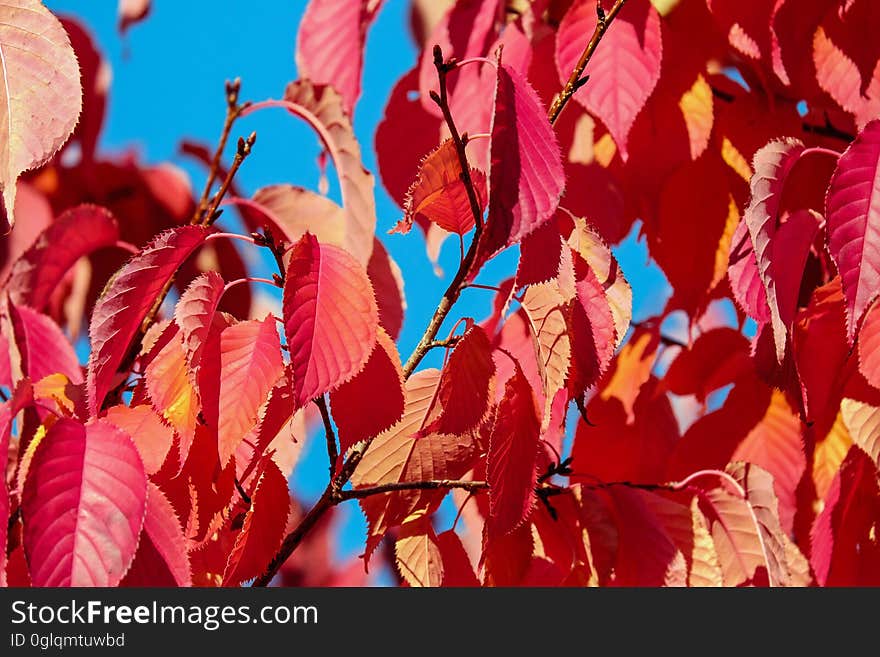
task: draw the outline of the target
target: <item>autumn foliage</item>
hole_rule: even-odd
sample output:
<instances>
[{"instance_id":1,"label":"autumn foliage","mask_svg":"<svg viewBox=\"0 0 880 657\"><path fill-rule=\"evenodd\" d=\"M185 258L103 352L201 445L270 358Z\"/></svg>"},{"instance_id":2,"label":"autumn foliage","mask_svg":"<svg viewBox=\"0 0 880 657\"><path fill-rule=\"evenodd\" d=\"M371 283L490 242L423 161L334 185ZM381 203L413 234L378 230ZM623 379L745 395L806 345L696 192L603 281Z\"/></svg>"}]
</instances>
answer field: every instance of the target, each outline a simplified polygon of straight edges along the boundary
<instances>
[{"instance_id":1,"label":"autumn foliage","mask_svg":"<svg viewBox=\"0 0 880 657\"><path fill-rule=\"evenodd\" d=\"M205 192L194 191L172 166L152 166L97 150L109 90L103 60L87 28L72 18L57 18L37 0L0 0L0 187L6 235L0 241L0 426L0 583L12 586L120 586L359 585L379 563L408 586L795 586L880 585L880 40L880 9L874 0L470 0L412 3L412 33L421 53L390 93L374 144L358 144L351 124L363 89L364 43L382 0L310 0L299 27L295 55L299 77L271 100L245 102L239 81L226 87L227 118L217 150L187 141L181 150L205 165ZM246 193L234 178L258 143L239 123L255 112L282 112L312 128L338 181L338 195L284 183ZM412 354L398 352L406 278L383 244L405 239L435 263L447 238L461 254L432 318L406 315L407 324L426 327ZM623 272L613 251L635 228L672 290L662 314L632 318L639 272ZM287 485L305 440L327 445L327 489L312 506ZM339 504L359 505L367 524L363 555L347 564L333 560L334 514ZM489 317L464 317L455 304L465 289L495 298ZM399 221L376 221L378 184L400 206ZM519 264L500 279L486 275L486 263L512 249ZM281 303L271 310L253 303L254 285L282 287ZM121 30L148 16L149 2L122 2ZM364 148L376 148L378 172L363 167ZM432 349L444 354L440 370L421 363Z\"/></svg>"}]
</instances>

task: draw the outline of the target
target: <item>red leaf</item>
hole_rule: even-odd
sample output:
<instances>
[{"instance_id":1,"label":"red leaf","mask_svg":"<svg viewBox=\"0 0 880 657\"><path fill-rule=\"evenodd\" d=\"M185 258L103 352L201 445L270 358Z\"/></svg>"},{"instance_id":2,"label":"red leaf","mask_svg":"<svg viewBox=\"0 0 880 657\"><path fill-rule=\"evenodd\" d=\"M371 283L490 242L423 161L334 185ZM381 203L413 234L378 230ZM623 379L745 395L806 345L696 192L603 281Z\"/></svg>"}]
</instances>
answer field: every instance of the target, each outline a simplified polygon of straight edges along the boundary
<instances>
[{"instance_id":1,"label":"red leaf","mask_svg":"<svg viewBox=\"0 0 880 657\"><path fill-rule=\"evenodd\" d=\"M205 352L201 376L219 379L219 389L218 398L203 399L203 412L209 426L216 427L220 464L225 467L241 441L257 424L260 410L283 371L279 338L274 316L270 314L263 320L249 320L227 327L220 334L216 352L210 348Z\"/></svg>"},{"instance_id":2,"label":"red leaf","mask_svg":"<svg viewBox=\"0 0 880 657\"><path fill-rule=\"evenodd\" d=\"M29 467L22 494L22 517L24 528L24 545L34 586L116 586L128 570L135 554L146 508L147 480L142 461L130 437L102 419L84 425L72 420L60 419L49 430L38 446Z\"/></svg>"},{"instance_id":3,"label":"red leaf","mask_svg":"<svg viewBox=\"0 0 880 657\"><path fill-rule=\"evenodd\" d=\"M24 305L20 306L10 303L8 307L15 343L21 359L20 364L22 375L28 377L33 381L38 381L51 374L62 373L74 384L83 383L82 369L73 348L57 324L50 318Z\"/></svg>"},{"instance_id":4,"label":"red leaf","mask_svg":"<svg viewBox=\"0 0 880 657\"><path fill-rule=\"evenodd\" d=\"M808 306L799 315L793 331L793 351L807 422L825 421L819 425L830 427L834 420L843 390L839 380L850 352L846 342L845 303L840 283L840 277L836 277L829 283L815 290Z\"/></svg>"},{"instance_id":5,"label":"red leaf","mask_svg":"<svg viewBox=\"0 0 880 657\"><path fill-rule=\"evenodd\" d=\"M373 287L377 302L380 325L394 341L398 338L403 324L406 305L403 276L399 267L380 240L375 239L372 253L367 268L367 273Z\"/></svg>"},{"instance_id":6,"label":"red leaf","mask_svg":"<svg viewBox=\"0 0 880 657\"><path fill-rule=\"evenodd\" d=\"M188 374L191 382L197 389L199 370L204 347L225 286L222 277L215 272L209 271L194 279L181 296L175 308L174 317L182 337Z\"/></svg>"},{"instance_id":7,"label":"red leaf","mask_svg":"<svg viewBox=\"0 0 880 657\"><path fill-rule=\"evenodd\" d=\"M436 540L443 563L444 575L442 585L446 587L478 587L479 583L472 565L459 536L454 531L448 530L436 536Z\"/></svg>"},{"instance_id":8,"label":"red leaf","mask_svg":"<svg viewBox=\"0 0 880 657\"><path fill-rule=\"evenodd\" d=\"M880 389L880 305L876 301L867 315L858 335L858 347L859 369L870 384L876 388Z\"/></svg>"},{"instance_id":9,"label":"red leaf","mask_svg":"<svg viewBox=\"0 0 880 657\"><path fill-rule=\"evenodd\" d=\"M874 534L876 524L880 518L880 491L878 487L875 467L866 454L857 448L851 447L825 498L822 512L816 517L811 534L811 561L818 583L823 586L877 586L880 582L880 547Z\"/></svg>"},{"instance_id":10,"label":"red leaf","mask_svg":"<svg viewBox=\"0 0 880 657\"><path fill-rule=\"evenodd\" d=\"M652 377L643 386L633 406L631 417L617 397L604 398L601 394L593 398L587 406L587 417L594 427L579 421L571 455L577 472L601 481L659 482L665 479L665 466L679 437L679 430L668 397L658 389L658 380Z\"/></svg>"},{"instance_id":11,"label":"red leaf","mask_svg":"<svg viewBox=\"0 0 880 657\"><path fill-rule=\"evenodd\" d=\"M296 42L296 64L300 78L307 78L318 84L329 84L342 95L344 110L349 117L353 117L354 107L360 95L364 48L368 28L381 6L381 0L358 0L343 2L336 0L310 0L300 22Z\"/></svg>"},{"instance_id":12,"label":"red leaf","mask_svg":"<svg viewBox=\"0 0 880 657\"><path fill-rule=\"evenodd\" d=\"M616 559L614 584L621 586L685 586L687 582L687 565L684 556L670 537L662 522L653 511L649 502L654 494L615 486L611 491L615 511L619 545Z\"/></svg>"},{"instance_id":13,"label":"red leaf","mask_svg":"<svg viewBox=\"0 0 880 657\"><path fill-rule=\"evenodd\" d=\"M481 327L473 326L464 333L451 353L441 376L438 397L442 410L437 418L423 429L424 433L433 432L448 434L462 434L475 428L486 416L494 400L494 384L495 366L492 356L492 348L488 337Z\"/></svg>"},{"instance_id":14,"label":"red leaf","mask_svg":"<svg viewBox=\"0 0 880 657\"><path fill-rule=\"evenodd\" d=\"M487 458L487 481L489 485L490 508L487 525L490 537L502 536L510 533L525 521L534 506L541 424L540 415L531 386L517 365L514 374L507 382L504 395L499 405L494 426L491 433Z\"/></svg>"},{"instance_id":15,"label":"red leaf","mask_svg":"<svg viewBox=\"0 0 880 657\"><path fill-rule=\"evenodd\" d=\"M360 373L329 395L333 417L338 429L340 454L344 455L355 443L375 436L389 428L400 420L404 410L405 396L403 385L403 374L397 349L391 339L383 330L379 329L375 348Z\"/></svg>"},{"instance_id":16,"label":"red leaf","mask_svg":"<svg viewBox=\"0 0 880 657\"><path fill-rule=\"evenodd\" d=\"M422 105L418 97L410 97L418 94L418 69L412 69L397 82L392 90L386 106L383 118L376 129L374 144L382 183L389 195L400 207L404 207L408 190L413 180L413 172L417 171L422 159L438 144L442 119L429 113Z\"/></svg>"},{"instance_id":17,"label":"red leaf","mask_svg":"<svg viewBox=\"0 0 880 657\"><path fill-rule=\"evenodd\" d=\"M669 391L677 395L695 394L698 401L704 402L707 396L715 390L735 381L741 374L749 370L751 366L748 340L738 331L723 326L701 334L689 348L681 351L669 367L663 380Z\"/></svg>"},{"instance_id":18,"label":"red leaf","mask_svg":"<svg viewBox=\"0 0 880 657\"><path fill-rule=\"evenodd\" d=\"M13 209L15 205L16 181L22 172L41 166L55 154L73 132L82 108L82 92L78 63L64 28L56 17L38 0L9 0L0 5L0 43L5 44L0 69L3 92L0 115L0 140L4 165L0 174L0 228L4 234L14 225Z\"/></svg>"},{"instance_id":19,"label":"red leaf","mask_svg":"<svg viewBox=\"0 0 880 657\"><path fill-rule=\"evenodd\" d=\"M95 38L86 27L72 17L61 17L61 22L69 37L80 67L83 91L83 108L78 122L70 141L79 141L83 160L89 162L94 159L95 151L104 122L108 90L110 85L109 66L97 47Z\"/></svg>"},{"instance_id":20,"label":"red leaf","mask_svg":"<svg viewBox=\"0 0 880 657\"><path fill-rule=\"evenodd\" d=\"M490 144L489 207L481 251L488 258L504 248L518 242L551 218L557 207L565 182L559 146L540 99L525 78L509 66L500 63L497 73L496 92Z\"/></svg>"},{"instance_id":21,"label":"red leaf","mask_svg":"<svg viewBox=\"0 0 880 657\"><path fill-rule=\"evenodd\" d=\"M121 583L122 586L148 587L188 587L192 585L192 578L185 537L178 518L172 506L160 489L153 482L148 482L147 489L146 513L139 545L130 569Z\"/></svg>"},{"instance_id":22,"label":"red leaf","mask_svg":"<svg viewBox=\"0 0 880 657\"><path fill-rule=\"evenodd\" d=\"M603 38L597 54L590 62L584 72L591 80L574 94L574 98L603 121L620 149L623 159L627 160L627 138L636 117L650 96L660 77L662 53L660 18L649 0L630 0L622 9ZM595 1L591 0L577 0L565 15L557 34L556 60L561 82L565 82L574 68L585 46L585 40L595 29L598 21Z\"/></svg>"},{"instance_id":23,"label":"red leaf","mask_svg":"<svg viewBox=\"0 0 880 657\"><path fill-rule=\"evenodd\" d=\"M115 219L106 209L92 205L82 205L66 211L44 230L33 244L13 265L6 283L11 299L17 304L28 305L37 310L43 311L48 303L52 294L63 279L65 275L78 259L99 249L115 245L119 238L119 230Z\"/></svg>"},{"instance_id":24,"label":"red leaf","mask_svg":"<svg viewBox=\"0 0 880 657\"><path fill-rule=\"evenodd\" d=\"M229 555L223 578L223 585L237 585L262 573L281 544L287 522L290 504L287 481L270 457L265 457L261 469L241 531L236 538L234 547Z\"/></svg>"},{"instance_id":25,"label":"red leaf","mask_svg":"<svg viewBox=\"0 0 880 657\"><path fill-rule=\"evenodd\" d=\"M132 438L139 452L148 475L156 474L161 468L172 445L174 438L174 431L164 423L159 415L147 404L129 407L124 405L118 405L108 409L105 416L106 421L117 427Z\"/></svg>"},{"instance_id":26,"label":"red leaf","mask_svg":"<svg viewBox=\"0 0 880 657\"><path fill-rule=\"evenodd\" d=\"M880 186L880 121L871 121L840 158L831 180L826 199L826 215L829 239L828 248L840 272L846 303L847 337L851 345L860 320L880 289L880 213L874 200Z\"/></svg>"},{"instance_id":27,"label":"red leaf","mask_svg":"<svg viewBox=\"0 0 880 657\"><path fill-rule=\"evenodd\" d=\"M391 231L405 233L410 230L413 221L432 222L447 231L462 235L470 231L474 225L474 217L466 187L462 179L462 169L454 142L448 138L425 157L420 166L418 175L407 193L404 218ZM486 190L486 176L478 169L470 168L469 173L481 212L485 208Z\"/></svg>"},{"instance_id":28,"label":"red leaf","mask_svg":"<svg viewBox=\"0 0 880 657\"><path fill-rule=\"evenodd\" d=\"M162 290L166 282L193 251L203 243L209 229L199 226L184 226L160 234L118 271L96 303L90 323L91 349L88 366L87 389L89 397L89 413L96 415L112 385L114 376L143 320Z\"/></svg>"},{"instance_id":29,"label":"red leaf","mask_svg":"<svg viewBox=\"0 0 880 657\"><path fill-rule=\"evenodd\" d=\"M364 270L348 253L337 247L319 244L314 236L306 234L291 250L284 291L283 305L285 329L291 359L292 381L296 402L300 406L348 381L362 369L376 341L378 311L371 284Z\"/></svg>"},{"instance_id":30,"label":"red leaf","mask_svg":"<svg viewBox=\"0 0 880 657\"><path fill-rule=\"evenodd\" d=\"M656 232L648 234L651 253L661 267L675 292L669 308L683 308L690 316L698 315L707 303L709 293L727 275L727 257L730 249L728 240L734 232L739 216L736 201L731 194L726 165L716 151L709 150L695 161L685 163L665 180L658 200ZM694 216L700 216L700 222L692 221ZM689 257L683 258L681 253L687 253Z\"/></svg>"}]
</instances>

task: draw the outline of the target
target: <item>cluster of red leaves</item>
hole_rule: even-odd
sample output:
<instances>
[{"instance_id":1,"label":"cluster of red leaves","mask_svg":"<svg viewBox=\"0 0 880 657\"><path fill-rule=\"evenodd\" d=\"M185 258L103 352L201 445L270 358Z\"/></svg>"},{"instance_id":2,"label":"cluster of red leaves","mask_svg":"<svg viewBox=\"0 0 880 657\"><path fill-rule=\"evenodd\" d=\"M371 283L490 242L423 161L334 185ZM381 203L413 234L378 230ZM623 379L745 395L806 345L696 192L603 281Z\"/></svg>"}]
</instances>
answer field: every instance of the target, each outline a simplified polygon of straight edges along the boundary
<instances>
[{"instance_id":1,"label":"cluster of red leaves","mask_svg":"<svg viewBox=\"0 0 880 657\"><path fill-rule=\"evenodd\" d=\"M253 307L244 259L174 170L96 154L107 92L105 64L81 25L56 20L37 0L0 0L0 46L49 33L40 53L8 58L2 73L10 93L4 116L3 215L14 228L3 241L3 295L0 313L1 459L0 583L19 585L233 585L270 578L293 535L297 549L280 571L283 584L362 583L361 568L327 563L333 505L358 498L367 522L365 564L384 540L402 582L414 586L510 585L781 586L880 584L880 300L880 49L871 37L880 20L870 0L530 0L457 0L436 21L416 3L412 16L421 56L392 90L375 142L382 184L404 213L396 232L420 226L432 261L450 232L472 244L425 337L429 349L464 285L476 284L485 263L510 246L519 248L518 269L499 283L489 318L462 318L449 333L442 369L418 369L419 351L404 365L395 343L405 312L400 271L376 237L375 183L352 131L367 32L382 2L311 0L299 28L296 56L302 79L289 85L282 98L240 108L239 115L279 106L314 128L339 177L342 205L307 189L282 184L231 198L257 247L274 253L284 297L278 315ZM631 327L632 291L611 251L636 222L673 292L663 313ZM287 482L313 418L315 399L325 421L332 480L308 523ZM602 38L557 122L546 111L576 69L591 33ZM659 329L675 310L688 316L685 340L670 339ZM88 364L81 368L71 343L86 322L90 341ZM443 532L436 512L450 492L460 516ZM717 301L735 301L738 329L720 325ZM42 79L78 90L61 103ZM170 286L178 290L163 319L153 320ZM190 143L184 150L210 163L208 150Z\"/></svg>"}]
</instances>

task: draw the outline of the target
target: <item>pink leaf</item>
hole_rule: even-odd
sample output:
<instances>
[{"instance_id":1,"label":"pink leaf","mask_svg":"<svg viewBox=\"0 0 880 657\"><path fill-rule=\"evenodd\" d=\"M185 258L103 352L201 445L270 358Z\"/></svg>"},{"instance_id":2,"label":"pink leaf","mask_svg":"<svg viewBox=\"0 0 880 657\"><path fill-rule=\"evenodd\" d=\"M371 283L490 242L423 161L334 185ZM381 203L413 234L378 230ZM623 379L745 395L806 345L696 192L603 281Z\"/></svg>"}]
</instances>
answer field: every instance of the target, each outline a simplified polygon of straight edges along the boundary
<instances>
[{"instance_id":1,"label":"pink leaf","mask_svg":"<svg viewBox=\"0 0 880 657\"><path fill-rule=\"evenodd\" d=\"M123 34L133 25L143 20L149 15L151 8L151 0L119 0L118 11L118 31Z\"/></svg>"},{"instance_id":2,"label":"pink leaf","mask_svg":"<svg viewBox=\"0 0 880 657\"><path fill-rule=\"evenodd\" d=\"M505 393L499 405L494 427L491 434L487 462L487 479L490 489L490 505L488 529L491 536L502 536L514 530L528 517L534 504L541 422L540 415L531 386L517 364L513 376L507 381Z\"/></svg>"},{"instance_id":3,"label":"pink leaf","mask_svg":"<svg viewBox=\"0 0 880 657\"><path fill-rule=\"evenodd\" d=\"M147 480L142 461L130 437L102 419L84 425L74 420L60 419L49 430L38 446L29 467L22 494L23 541L34 586L116 586L128 570L136 551L145 513L147 493Z\"/></svg>"},{"instance_id":4,"label":"pink leaf","mask_svg":"<svg viewBox=\"0 0 880 657\"><path fill-rule=\"evenodd\" d=\"M771 319L767 297L758 266L754 247L746 222L742 220L738 225L732 239L729 260L728 276L733 296L740 308L750 317L760 324L768 323Z\"/></svg>"},{"instance_id":5,"label":"pink leaf","mask_svg":"<svg viewBox=\"0 0 880 657\"><path fill-rule=\"evenodd\" d=\"M292 185L277 184L261 188L255 192L252 199L236 199L235 203L240 207L247 222L253 226L267 226L276 238L284 238L289 244L298 241L306 232L310 232L318 237L321 242L344 246L346 229L346 212L331 199L306 189Z\"/></svg>"},{"instance_id":6,"label":"pink leaf","mask_svg":"<svg viewBox=\"0 0 880 657\"><path fill-rule=\"evenodd\" d=\"M74 384L83 383L82 369L72 346L56 323L50 318L26 306L20 306L10 303L8 307L13 330L14 339L21 358L20 364L22 373L33 381L37 381L51 374L62 373Z\"/></svg>"},{"instance_id":7,"label":"pink leaf","mask_svg":"<svg viewBox=\"0 0 880 657\"><path fill-rule=\"evenodd\" d=\"M187 545L180 522L173 507L159 488L153 482L148 482L147 489L146 516L139 545L130 569L120 585L125 586L156 587L188 587L192 585L191 569L187 551Z\"/></svg>"},{"instance_id":8,"label":"pink leaf","mask_svg":"<svg viewBox=\"0 0 880 657\"><path fill-rule=\"evenodd\" d=\"M209 347L205 353L201 375L219 378L219 394L217 399L207 399L207 392L203 401L203 412L209 425L217 427L218 447L221 466L225 466L241 441L257 424L260 410L283 371L279 338L274 316L268 315L265 319L245 321L225 328L220 334L216 352Z\"/></svg>"},{"instance_id":9,"label":"pink leaf","mask_svg":"<svg viewBox=\"0 0 880 657\"><path fill-rule=\"evenodd\" d=\"M793 320L802 271L816 229L810 230L809 221L815 222L808 213L784 231L781 225L782 195L786 179L804 151L804 145L798 141L790 139L770 142L755 154L753 167L755 172L751 179L751 200L743 215L752 241L759 273L769 307L778 363L782 362L785 351L788 328ZM778 290L782 274L798 280L793 291L790 284L783 290ZM800 261L800 272L786 272L786 267L796 267ZM779 232L780 244L775 243ZM782 262L783 256L788 261Z\"/></svg>"},{"instance_id":10,"label":"pink leaf","mask_svg":"<svg viewBox=\"0 0 880 657\"><path fill-rule=\"evenodd\" d=\"M318 84L329 84L341 94L345 111L352 118L354 107L360 95L364 47L368 28L381 6L381 0L310 0L302 17L297 35L296 62L299 77L309 79Z\"/></svg>"},{"instance_id":11,"label":"pink leaf","mask_svg":"<svg viewBox=\"0 0 880 657\"><path fill-rule=\"evenodd\" d=\"M292 384L297 405L301 407L314 398L334 389L357 374L366 362L376 342L378 311L371 284L364 270L351 255L337 247L319 244L314 236L306 234L291 251L283 297L284 326L291 357Z\"/></svg>"},{"instance_id":12,"label":"pink leaf","mask_svg":"<svg viewBox=\"0 0 880 657\"><path fill-rule=\"evenodd\" d=\"M111 388L114 376L141 324L168 280L193 251L203 243L209 229L199 226L184 226L161 233L118 271L97 301L92 316L90 327L91 349L88 367L87 388L89 399L89 413L96 415L107 393Z\"/></svg>"},{"instance_id":13,"label":"pink leaf","mask_svg":"<svg viewBox=\"0 0 880 657\"><path fill-rule=\"evenodd\" d=\"M826 214L829 238L828 245L829 251L839 270L846 302L847 336L851 345L862 316L880 290L880 119L869 123L840 158L831 180L826 197Z\"/></svg>"},{"instance_id":14,"label":"pink leaf","mask_svg":"<svg viewBox=\"0 0 880 657\"><path fill-rule=\"evenodd\" d=\"M41 312L48 303L51 295L69 270L79 258L102 248L113 246L119 239L119 227L110 212L102 207L91 205L81 205L66 211L43 231L32 246L13 264L6 286L13 301L18 304L26 304Z\"/></svg>"},{"instance_id":15,"label":"pink leaf","mask_svg":"<svg viewBox=\"0 0 880 657\"><path fill-rule=\"evenodd\" d=\"M14 223L13 210L15 205L16 181L20 173L41 166L54 155L73 132L82 108L82 92L78 63L64 28L55 16L38 0L3 0L0 4L0 116L0 189L0 226L5 234Z\"/></svg>"},{"instance_id":16,"label":"pink leaf","mask_svg":"<svg viewBox=\"0 0 880 657\"><path fill-rule=\"evenodd\" d=\"M374 178L363 166L360 147L356 139L350 118L345 114L340 95L331 87L324 85L316 85L307 80L301 80L287 85L284 100L254 104L253 108L278 106L303 119L314 129L331 157L340 182L342 200L347 218L344 246L361 264L366 265L371 254L376 223L376 213L374 193Z\"/></svg>"},{"instance_id":17,"label":"pink leaf","mask_svg":"<svg viewBox=\"0 0 880 657\"><path fill-rule=\"evenodd\" d=\"M609 28L584 74L590 77L589 81L574 94L574 99L603 121L620 149L623 160L627 159L627 139L636 117L644 106L660 78L662 55L661 27L659 15L649 0L631 0L626 3ZM561 22L557 35L556 62L561 81L565 82L575 67L589 37L596 27L598 19L595 0L576 0ZM605 8L609 9L609 3L604 2Z\"/></svg>"},{"instance_id":18,"label":"pink leaf","mask_svg":"<svg viewBox=\"0 0 880 657\"><path fill-rule=\"evenodd\" d=\"M498 16L499 0L462 0L453 4L428 37L426 43L440 45L445 60L453 58L459 61L471 57L486 55L497 33L495 23ZM425 47L422 53L418 71L422 105L429 112L437 116L441 115L439 108L430 99L429 92L438 88L437 70L434 64L432 47ZM449 78L449 93L454 97L457 87L468 88L475 78L479 78L479 69L475 66L468 66ZM462 129L474 131L472 127Z\"/></svg>"},{"instance_id":19,"label":"pink leaf","mask_svg":"<svg viewBox=\"0 0 880 657\"><path fill-rule=\"evenodd\" d=\"M223 578L224 585L235 585L252 578L262 573L280 545L287 521L290 503L287 482L275 463L269 457L265 457L261 467L261 472L252 496L251 505L245 517L243 526L235 540L235 544L229 556Z\"/></svg>"},{"instance_id":20,"label":"pink leaf","mask_svg":"<svg viewBox=\"0 0 880 657\"><path fill-rule=\"evenodd\" d=\"M498 66L494 114L491 133L489 187L489 207L482 247L483 254L488 258L504 248L518 242L550 219L555 211L564 186L565 180L560 149L540 99L525 78L507 65Z\"/></svg>"},{"instance_id":21,"label":"pink leaf","mask_svg":"<svg viewBox=\"0 0 880 657\"><path fill-rule=\"evenodd\" d=\"M213 322L213 318L224 290L224 282L221 276L215 272L209 271L196 278L182 294L175 308L174 318L181 332L190 381L197 387L198 375L203 349Z\"/></svg>"}]
</instances>

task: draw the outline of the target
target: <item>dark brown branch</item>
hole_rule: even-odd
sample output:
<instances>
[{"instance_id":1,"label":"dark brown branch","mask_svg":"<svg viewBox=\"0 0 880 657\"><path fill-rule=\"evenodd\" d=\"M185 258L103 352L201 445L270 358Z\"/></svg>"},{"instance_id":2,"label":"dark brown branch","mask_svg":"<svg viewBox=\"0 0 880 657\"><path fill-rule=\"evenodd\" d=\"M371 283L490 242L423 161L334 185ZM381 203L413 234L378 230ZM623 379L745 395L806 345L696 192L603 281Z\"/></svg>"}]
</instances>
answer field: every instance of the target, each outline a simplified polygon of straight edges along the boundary
<instances>
[{"instance_id":1,"label":"dark brown branch","mask_svg":"<svg viewBox=\"0 0 880 657\"><path fill-rule=\"evenodd\" d=\"M554 100L548 112L548 117L551 124L555 123L560 113L576 91L587 82L588 77L582 75L607 30L622 8L626 0L617 0L611 10L605 13L597 0L598 21L593 33L575 67L559 95Z\"/></svg>"},{"instance_id":2,"label":"dark brown branch","mask_svg":"<svg viewBox=\"0 0 880 657\"><path fill-rule=\"evenodd\" d=\"M839 140L848 143L853 142L856 136L845 131L840 130L833 125L827 117L824 125L815 125L807 122L803 122L802 127L805 132Z\"/></svg>"},{"instance_id":3,"label":"dark brown branch","mask_svg":"<svg viewBox=\"0 0 880 657\"><path fill-rule=\"evenodd\" d=\"M369 487L342 491L338 492L338 499L342 501L354 499L360 499L378 494L400 491L415 490L460 489L472 492L488 489L488 483L484 481L440 480L430 480L414 482L396 482Z\"/></svg>"},{"instance_id":4,"label":"dark brown branch","mask_svg":"<svg viewBox=\"0 0 880 657\"><path fill-rule=\"evenodd\" d=\"M321 396L313 400L316 406L319 408L324 426L329 464L330 479L335 478L336 463L338 459L338 452L336 438L331 421L325 397Z\"/></svg>"},{"instance_id":5,"label":"dark brown branch","mask_svg":"<svg viewBox=\"0 0 880 657\"><path fill-rule=\"evenodd\" d=\"M422 336L418 344L406 362L403 368L405 378L409 378L429 350L447 316L459 297L476 257L483 228L482 209L470 173L470 167L465 150L467 139L459 134L449 107L446 80L447 75L454 66L443 61L442 51L438 45L434 47L434 62L438 73L440 93L431 92L431 97L441 110L455 146L462 172L461 179L466 189L472 214L476 223L473 238L455 276L438 304L437 308Z\"/></svg>"}]
</instances>

